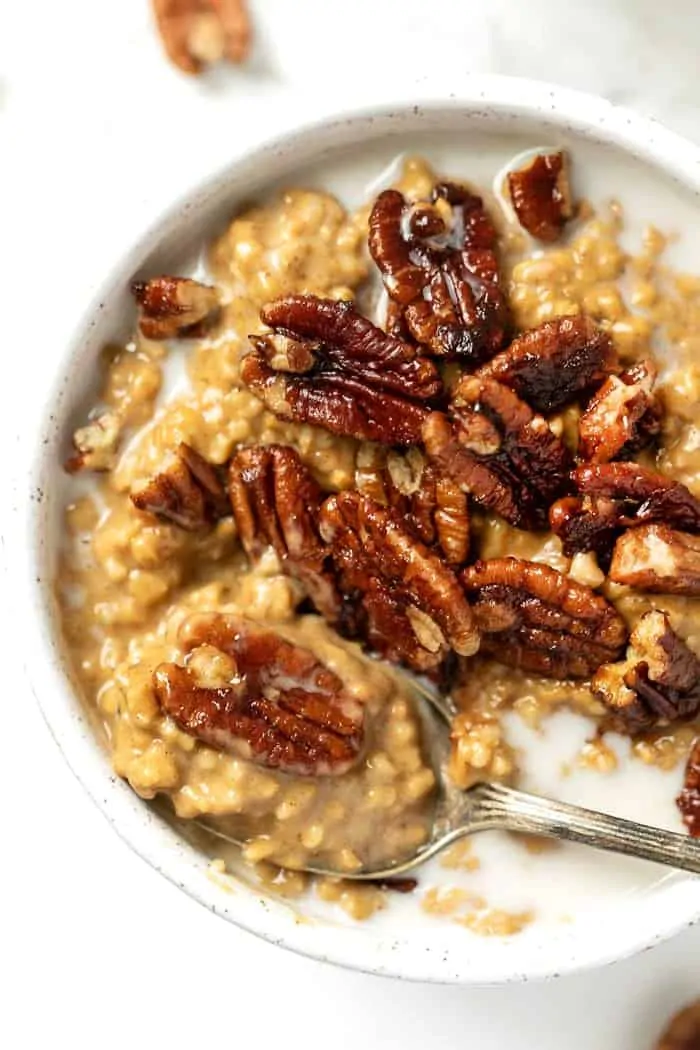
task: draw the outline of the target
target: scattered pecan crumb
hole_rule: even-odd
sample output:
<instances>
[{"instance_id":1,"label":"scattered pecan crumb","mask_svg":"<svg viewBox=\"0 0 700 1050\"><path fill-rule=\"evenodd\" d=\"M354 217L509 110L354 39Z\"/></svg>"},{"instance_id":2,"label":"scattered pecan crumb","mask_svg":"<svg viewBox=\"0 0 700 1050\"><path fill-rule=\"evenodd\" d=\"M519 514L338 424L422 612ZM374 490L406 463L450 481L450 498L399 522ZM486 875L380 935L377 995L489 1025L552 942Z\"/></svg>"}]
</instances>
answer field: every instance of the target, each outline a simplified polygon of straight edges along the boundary
<instances>
[{"instance_id":1,"label":"scattered pecan crumb","mask_svg":"<svg viewBox=\"0 0 700 1050\"><path fill-rule=\"evenodd\" d=\"M475 618L482 635L481 649L503 662L550 678L587 677L603 664L618 656L627 638L625 623L611 604L587 586L577 583L549 566L510 557L478 562L462 571L461 580L472 603Z\"/></svg>"},{"instance_id":2,"label":"scattered pecan crumb","mask_svg":"<svg viewBox=\"0 0 700 1050\"><path fill-rule=\"evenodd\" d=\"M685 823L692 837L700 838L700 736L695 742L688 761L683 789L677 800ZM698 1046L700 1046L700 1004L699 1002L696 1019L698 1040Z\"/></svg>"},{"instance_id":3,"label":"scattered pecan crumb","mask_svg":"<svg viewBox=\"0 0 700 1050\"><path fill-rule=\"evenodd\" d=\"M415 891L418 886L418 882L415 878L403 877L386 877L388 878L370 880L370 884L378 888L402 894L409 894Z\"/></svg>"},{"instance_id":4,"label":"scattered pecan crumb","mask_svg":"<svg viewBox=\"0 0 700 1050\"><path fill-rule=\"evenodd\" d=\"M423 439L429 458L446 474L452 477L475 501L519 527L539 529L546 526L548 505L567 487L570 458L565 446L554 434L543 417L535 414L513 391L492 379L465 375L455 390L448 415L436 411L428 417L423 428Z\"/></svg>"},{"instance_id":5,"label":"scattered pecan crumb","mask_svg":"<svg viewBox=\"0 0 700 1050\"><path fill-rule=\"evenodd\" d=\"M242 545L251 559L258 559L266 547L272 546L279 558L283 569L302 583L317 610L333 623L338 618L342 602L328 564L328 549L318 534L316 519L323 497L319 487L294 448L279 445L249 447L239 450L232 460L229 469L229 493L234 516Z\"/></svg>"},{"instance_id":6,"label":"scattered pecan crumb","mask_svg":"<svg viewBox=\"0 0 700 1050\"><path fill-rule=\"evenodd\" d=\"M219 309L219 296L216 289L189 278L166 276L159 276L146 281L134 281L131 286L132 292L141 308L139 326L142 333L147 339L162 340L177 337L200 337L213 321Z\"/></svg>"},{"instance_id":7,"label":"scattered pecan crumb","mask_svg":"<svg viewBox=\"0 0 700 1050\"><path fill-rule=\"evenodd\" d=\"M181 443L165 469L130 494L131 501L139 510L150 513L165 521L173 523L188 531L195 531L212 524L231 513L226 491L217 469L208 462L186 443Z\"/></svg>"},{"instance_id":8,"label":"scattered pecan crumb","mask_svg":"<svg viewBox=\"0 0 700 1050\"><path fill-rule=\"evenodd\" d=\"M112 412L105 411L83 427L78 428L71 437L76 452L64 463L64 469L71 474L85 470L110 471L116 462L116 455L122 432L122 422L118 415Z\"/></svg>"},{"instance_id":9,"label":"scattered pecan crumb","mask_svg":"<svg viewBox=\"0 0 700 1050\"><path fill-rule=\"evenodd\" d=\"M320 509L319 528L322 537L329 543L341 591L354 607L356 615L355 631L374 649L393 662L402 662L419 671L430 671L439 668L452 650L463 655L472 655L478 647L479 639L472 614L454 574L439 557L410 535L395 512L356 492L347 491L328 498Z\"/></svg>"},{"instance_id":10,"label":"scattered pecan crumb","mask_svg":"<svg viewBox=\"0 0 700 1050\"><path fill-rule=\"evenodd\" d=\"M459 566L465 563L469 554L470 536L470 517L467 496L456 482L427 462L423 453L417 448L409 449L405 454L379 447L366 445L358 451L355 482L358 490L384 506L391 507L399 516L409 532L428 547L437 549L451 566Z\"/></svg>"},{"instance_id":11,"label":"scattered pecan crumb","mask_svg":"<svg viewBox=\"0 0 700 1050\"><path fill-rule=\"evenodd\" d=\"M700 999L680 1012L673 1018L657 1044L656 1050L700 1050Z\"/></svg>"},{"instance_id":12,"label":"scattered pecan crumb","mask_svg":"<svg viewBox=\"0 0 700 1050\"><path fill-rule=\"evenodd\" d=\"M521 168L510 172L507 181L512 204L520 225L535 238L547 242L553 242L559 237L565 224L573 215L573 209L568 174L568 158L564 152L537 155Z\"/></svg>"},{"instance_id":13,"label":"scattered pecan crumb","mask_svg":"<svg viewBox=\"0 0 700 1050\"><path fill-rule=\"evenodd\" d=\"M385 190L376 200L370 218L369 249L382 274L388 294L400 306L403 321L415 339L437 357L477 363L493 355L503 344L507 322L507 304L501 287L496 248L496 231L481 199L456 183L442 183L435 186L430 202L409 203L397 190ZM398 311L392 313L392 325L398 325Z\"/></svg>"},{"instance_id":14,"label":"scattered pecan crumb","mask_svg":"<svg viewBox=\"0 0 700 1050\"><path fill-rule=\"evenodd\" d=\"M537 411L544 413L555 412L600 384L616 366L616 354L610 337L585 315L571 315L546 321L516 337L508 347L480 369L479 375L492 378L510 387Z\"/></svg>"},{"instance_id":15,"label":"scattered pecan crumb","mask_svg":"<svg viewBox=\"0 0 700 1050\"><path fill-rule=\"evenodd\" d=\"M700 660L672 628L667 615L661 611L653 610L644 615L636 625L631 635L626 657L622 662L601 667L592 679L591 686L594 695L604 703L611 713L609 724L619 731L634 734L657 725L666 725L678 720L693 717L700 711Z\"/></svg>"},{"instance_id":16,"label":"scattered pecan crumb","mask_svg":"<svg viewBox=\"0 0 700 1050\"><path fill-rule=\"evenodd\" d=\"M614 459L624 459L639 451L652 441L661 429L661 406L653 391L657 373L653 362L645 359L617 376L609 376L591 400L579 419L579 442L578 453L581 459L596 463L604 463Z\"/></svg>"},{"instance_id":17,"label":"scattered pecan crumb","mask_svg":"<svg viewBox=\"0 0 700 1050\"><path fill-rule=\"evenodd\" d=\"M246 0L152 0L153 11L162 42L169 59L182 71L189 74L199 74L207 66L224 59L236 64L244 62L249 56L252 34Z\"/></svg>"},{"instance_id":18,"label":"scattered pecan crumb","mask_svg":"<svg viewBox=\"0 0 700 1050\"><path fill-rule=\"evenodd\" d=\"M628 530L616 540L609 572L609 580L647 592L676 594L692 597L700 597L700 537L671 529L668 525L654 524Z\"/></svg>"},{"instance_id":19,"label":"scattered pecan crumb","mask_svg":"<svg viewBox=\"0 0 700 1050\"><path fill-rule=\"evenodd\" d=\"M242 617L225 614L199 614L184 622L179 639L188 654L208 645L229 658L231 676L214 687L209 680L201 685L193 668L172 663L160 665L153 674L154 691L161 706L181 729L212 747L242 755L267 766L303 776L341 775L355 763L361 751L364 734L364 710L344 689L340 678L308 651Z\"/></svg>"}]
</instances>

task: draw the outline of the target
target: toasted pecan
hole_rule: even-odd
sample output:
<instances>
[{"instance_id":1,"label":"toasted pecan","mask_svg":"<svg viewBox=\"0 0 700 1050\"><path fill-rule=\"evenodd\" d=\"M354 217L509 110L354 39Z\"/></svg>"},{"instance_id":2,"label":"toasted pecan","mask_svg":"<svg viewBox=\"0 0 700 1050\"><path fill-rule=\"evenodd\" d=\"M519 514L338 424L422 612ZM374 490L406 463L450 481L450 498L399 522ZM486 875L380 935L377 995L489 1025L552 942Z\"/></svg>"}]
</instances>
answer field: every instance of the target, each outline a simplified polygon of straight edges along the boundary
<instances>
[{"instance_id":1,"label":"toasted pecan","mask_svg":"<svg viewBox=\"0 0 700 1050\"><path fill-rule=\"evenodd\" d=\"M574 215L568 176L568 157L563 151L537 155L520 168L509 172L507 180L509 192L515 213L521 226L534 237L545 242L552 242L558 239L565 224Z\"/></svg>"},{"instance_id":2,"label":"toasted pecan","mask_svg":"<svg viewBox=\"0 0 700 1050\"><path fill-rule=\"evenodd\" d=\"M684 786L677 800L685 823L692 837L700 838L700 736L695 742L687 763ZM700 1037L700 1009L696 1015L696 1032Z\"/></svg>"},{"instance_id":3,"label":"toasted pecan","mask_svg":"<svg viewBox=\"0 0 700 1050\"><path fill-rule=\"evenodd\" d=\"M662 1035L655 1050L700 1050L700 999L675 1015Z\"/></svg>"},{"instance_id":4,"label":"toasted pecan","mask_svg":"<svg viewBox=\"0 0 700 1050\"><path fill-rule=\"evenodd\" d=\"M210 464L190 446L183 442L158 474L130 493L131 502L140 510L146 512L189 531L195 531L212 524L231 513L225 489L217 468Z\"/></svg>"},{"instance_id":5,"label":"toasted pecan","mask_svg":"<svg viewBox=\"0 0 700 1050\"><path fill-rule=\"evenodd\" d=\"M660 403L653 392L657 371L652 361L640 361L617 376L609 376L592 398L579 420L579 437L578 454L582 460L597 463L626 458L641 450L660 432L662 415Z\"/></svg>"},{"instance_id":6,"label":"toasted pecan","mask_svg":"<svg viewBox=\"0 0 700 1050\"><path fill-rule=\"evenodd\" d=\"M627 585L642 591L683 595L691 597L700 597L700 537L679 531L662 524L652 524L628 530L616 540L608 577L614 582Z\"/></svg>"},{"instance_id":7,"label":"toasted pecan","mask_svg":"<svg viewBox=\"0 0 700 1050\"><path fill-rule=\"evenodd\" d=\"M169 276L158 276L145 281L132 281L131 290L141 309L139 327L145 337L154 340L161 340L177 337L197 337L203 334L218 312L219 308L219 295L215 288L188 278Z\"/></svg>"},{"instance_id":8,"label":"toasted pecan","mask_svg":"<svg viewBox=\"0 0 700 1050\"><path fill-rule=\"evenodd\" d=\"M586 678L602 664L618 655L627 637L626 625L612 605L590 588L571 579L546 565L509 557L480 561L462 571L461 580L473 607L475 618L482 635L481 649L503 663L545 676L556 678Z\"/></svg>"},{"instance_id":9,"label":"toasted pecan","mask_svg":"<svg viewBox=\"0 0 700 1050\"><path fill-rule=\"evenodd\" d=\"M252 33L246 0L152 0L152 5L162 42L169 59L182 71L189 74L200 74L205 67L222 59L235 63L246 61L250 50Z\"/></svg>"},{"instance_id":10,"label":"toasted pecan","mask_svg":"<svg viewBox=\"0 0 700 1050\"><path fill-rule=\"evenodd\" d=\"M116 461L118 448L122 435L122 420L115 412L105 411L83 426L76 429L72 437L75 453L63 464L66 472L72 474L85 470L104 472L111 470Z\"/></svg>"}]
</instances>

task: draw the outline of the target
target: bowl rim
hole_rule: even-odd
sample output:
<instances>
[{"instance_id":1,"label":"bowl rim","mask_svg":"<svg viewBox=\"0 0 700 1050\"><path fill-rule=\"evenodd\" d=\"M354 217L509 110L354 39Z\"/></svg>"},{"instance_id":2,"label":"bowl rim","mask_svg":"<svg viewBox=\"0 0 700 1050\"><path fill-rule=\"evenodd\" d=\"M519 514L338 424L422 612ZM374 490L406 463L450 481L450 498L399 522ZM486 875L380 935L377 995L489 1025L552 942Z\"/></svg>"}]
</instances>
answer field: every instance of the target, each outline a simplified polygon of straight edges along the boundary
<instances>
[{"instance_id":1,"label":"bowl rim","mask_svg":"<svg viewBox=\"0 0 700 1050\"><path fill-rule=\"evenodd\" d=\"M240 166L282 153L294 142L324 135L336 126L448 110L464 110L485 120L525 117L617 146L662 171L700 196L700 148L656 122L594 95L522 78L470 75L454 92L425 87L417 99L415 89L384 102L327 112L248 147L172 201L116 259L78 323L57 368L57 378L44 405L38 439L30 451L29 486L25 467L15 478L14 549L8 564L22 608L22 651L27 677L47 726L77 779L115 830L140 857L207 908L268 941L315 959L374 974L435 983L485 985L541 980L609 964L659 943L700 920L700 881L669 885L664 920L643 919L635 932L620 942L553 961L537 958L525 969L510 971L501 963L474 966L466 951L457 959L425 946L419 951L406 940L376 939L374 944L353 929L318 923L281 922L279 904L258 900L258 911L248 906L249 894L225 895L209 876L201 854L197 865L194 851L159 820L113 771L96 742L88 716L75 710L76 697L58 647L50 583L42 574L46 549L47 516L43 491L60 426L60 407L66 391L65 365L74 359L107 300L113 296L124 274L131 275L164 235L196 202L214 194Z\"/></svg>"}]
</instances>

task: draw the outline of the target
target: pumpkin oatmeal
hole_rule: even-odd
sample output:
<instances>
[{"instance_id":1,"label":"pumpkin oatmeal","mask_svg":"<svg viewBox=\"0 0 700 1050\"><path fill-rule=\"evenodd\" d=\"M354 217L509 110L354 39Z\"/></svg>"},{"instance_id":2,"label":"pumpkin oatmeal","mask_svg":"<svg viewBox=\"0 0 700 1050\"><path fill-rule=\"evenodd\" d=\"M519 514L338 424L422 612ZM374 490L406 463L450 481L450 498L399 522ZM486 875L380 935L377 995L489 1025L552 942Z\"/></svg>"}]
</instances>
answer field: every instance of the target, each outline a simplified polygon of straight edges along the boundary
<instances>
[{"instance_id":1,"label":"pumpkin oatmeal","mask_svg":"<svg viewBox=\"0 0 700 1050\"><path fill-rule=\"evenodd\" d=\"M697 732L700 698L700 638L694 539L700 534L699 365L700 280L672 273L664 263L665 237L649 228L635 256L622 249L623 211L615 202L599 211L570 197L566 158L555 153L509 180L516 212L508 217L460 183L443 181L419 158L408 159L395 185L353 215L326 192L293 188L238 214L207 250L206 278L155 276L133 283L140 321L128 345L107 351L101 400L76 434L68 471L95 475L68 507L58 590L67 652L81 692L98 720L115 769L143 799L166 798L178 818L201 821L243 843L242 854L266 886L285 896L305 891L304 866L328 867L349 874L409 856L429 837L436 788L403 669L428 677L457 702L449 775L464 789L484 778L518 783L519 760L503 719L512 710L533 728L563 705L589 717L600 729L579 754L578 766L607 775L619 761L604 736L612 730L633 736L633 756L666 769L686 760ZM532 920L528 912L510 915L456 889L426 891L422 906L484 935L516 934ZM362 919L384 904L384 888L326 879L316 883L317 894ZM184 344L186 379L169 398L161 395L164 362L179 358ZM443 868L475 871L480 863L463 843L444 858ZM652 558L663 548L674 586L664 589ZM629 576L630 544L644 572Z\"/></svg>"}]
</instances>

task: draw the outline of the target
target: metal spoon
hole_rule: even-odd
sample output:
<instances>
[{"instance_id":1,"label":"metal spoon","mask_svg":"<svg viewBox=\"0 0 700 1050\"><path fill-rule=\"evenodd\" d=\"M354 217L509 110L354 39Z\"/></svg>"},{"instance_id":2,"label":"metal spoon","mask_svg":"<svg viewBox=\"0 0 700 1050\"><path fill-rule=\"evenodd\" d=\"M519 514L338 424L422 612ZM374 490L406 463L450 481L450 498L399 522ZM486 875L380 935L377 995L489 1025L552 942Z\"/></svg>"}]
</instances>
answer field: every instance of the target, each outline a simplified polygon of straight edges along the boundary
<instances>
[{"instance_id":1,"label":"metal spoon","mask_svg":"<svg viewBox=\"0 0 700 1050\"><path fill-rule=\"evenodd\" d=\"M330 869L310 863L301 870L314 874L363 881L389 879L405 875L461 838L480 831L496 829L576 842L606 851L624 854L700 874L700 840L683 835L527 793L495 783L480 783L466 791L457 788L446 774L450 745L448 728L455 713L452 703L414 680L409 680L422 726L425 756L435 772L438 786L431 837L415 854L386 866L350 872ZM238 846L246 844L211 824L199 821L200 826L216 836Z\"/></svg>"}]
</instances>

